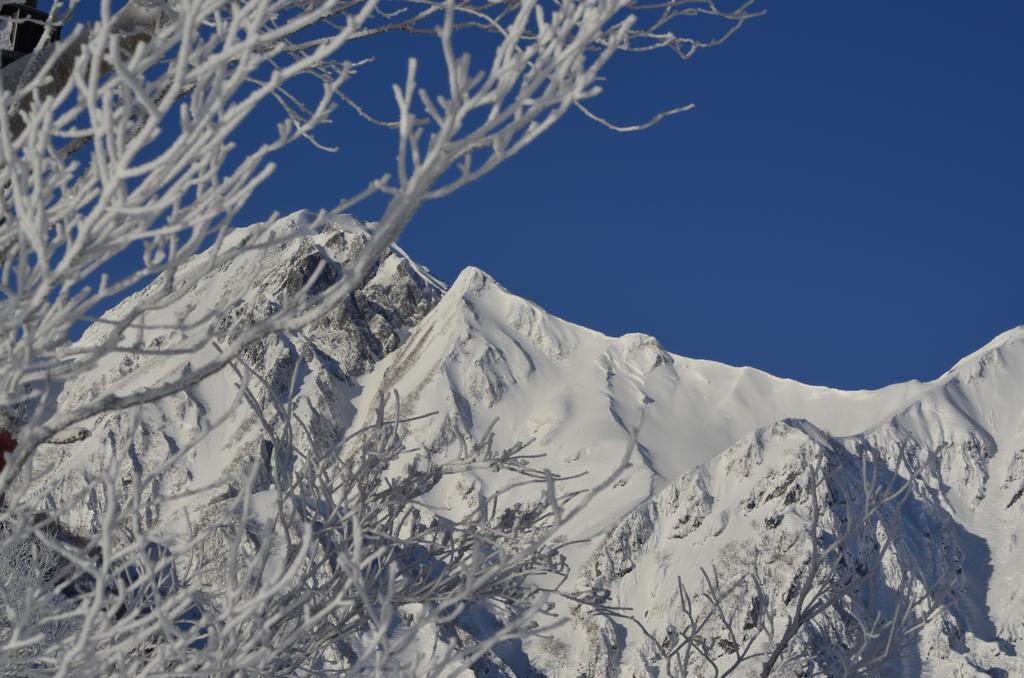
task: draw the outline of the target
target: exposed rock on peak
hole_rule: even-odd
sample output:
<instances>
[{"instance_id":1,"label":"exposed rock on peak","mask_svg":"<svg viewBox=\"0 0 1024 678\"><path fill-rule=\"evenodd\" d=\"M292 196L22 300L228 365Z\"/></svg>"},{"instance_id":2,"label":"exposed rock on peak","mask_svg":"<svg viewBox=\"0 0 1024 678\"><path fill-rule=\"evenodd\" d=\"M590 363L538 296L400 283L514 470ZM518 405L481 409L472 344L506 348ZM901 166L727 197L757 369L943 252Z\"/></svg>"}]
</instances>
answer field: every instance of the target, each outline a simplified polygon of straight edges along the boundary
<instances>
[{"instance_id":1,"label":"exposed rock on peak","mask_svg":"<svg viewBox=\"0 0 1024 678\"><path fill-rule=\"evenodd\" d=\"M291 402L311 433L306 444L326 450L369 418L380 396L398 390L405 415L437 414L406 426L407 446L446 455L458 437L480 438L493 431L497 446L528 440L550 470L573 478L569 487L583 490L603 480L632 449L628 470L566 530L566 538L585 540L567 552L573 571L568 585L588 598L632 607L653 633L650 637L577 609L558 641L580 650L571 657L548 657L543 646L525 646L533 664L553 676L647 675L658 644L679 637L679 611L671 596L677 576L699 588L699 567L716 567L724 575L754 570L764 574L772 607L752 609L749 589L739 588L733 612L756 619L776 613L780 624L807 560L807 511L813 495L826 507L823 530L834 530L847 514L836 498L862 492L861 463L868 453L880 474L897 474L899 459L929 460L910 504L878 516L842 557L854 574L877 539L892 539L892 554L872 579L873 593L849 602L851 611L894 610L902 595L955 572L948 609L926 632L899 672L933 670L939 675L979 671L1024 672L1009 650L1024 639L1024 582L1019 563L1024 496L1024 326L1005 333L933 382L908 382L873 391L846 391L802 384L754 370L676 356L642 333L612 338L552 316L528 300L513 295L480 269L467 266L448 290L396 246L376 264L362 288L298 336L277 333L251 346L244 357L263 378L256 397ZM195 443L194 451L163 492L183 492L258 463L266 445L254 414L243 410L212 435L200 436L207 424L226 414L235 379L225 371L178 395L141 407L138 419L125 413L107 413L92 423L94 436L73 448L54 447L39 463L60 462L69 493L112 446L133 446L143 467L160 464L174 451ZM187 340L187 330L172 329L206 313L223 312L225 331L272 312L284 297L305 288L314 293L336 285L373 232L368 225L351 218L266 249L258 285L242 289L251 256L221 263L211 252L198 256L178 273L201 284L163 312L140 337L146 346L173 346ZM191 367L187 358L157 360L131 354L104 359L91 373L67 385L60 402L69 404ZM474 510L477 490L508 486L518 479L484 473L443 480L423 502L442 513ZM815 638L823 666L854 631L837 613ZM278 221L271 230L278 235L304 232L313 215L299 211ZM152 285L129 298L105 316L116 319L156 289ZM509 507L537 506L542 497L509 492ZM189 496L197 515L215 510L216 497ZM829 481L814 490L809 473L819 461L829 472ZM736 650L709 632L707 641L723 657ZM97 323L81 341L102 342L108 328ZM228 242L254 237L252 229L237 229ZM154 520L174 529L174 516L153 516Z\"/></svg>"}]
</instances>

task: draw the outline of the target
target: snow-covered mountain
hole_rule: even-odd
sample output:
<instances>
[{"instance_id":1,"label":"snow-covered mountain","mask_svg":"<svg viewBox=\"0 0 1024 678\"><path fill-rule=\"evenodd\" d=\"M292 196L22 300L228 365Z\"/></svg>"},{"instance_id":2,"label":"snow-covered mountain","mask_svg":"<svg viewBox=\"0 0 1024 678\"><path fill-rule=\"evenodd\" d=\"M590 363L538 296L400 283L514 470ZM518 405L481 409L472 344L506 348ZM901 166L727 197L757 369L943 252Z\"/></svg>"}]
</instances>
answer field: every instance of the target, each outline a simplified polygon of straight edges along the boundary
<instances>
[{"instance_id":1,"label":"snow-covered mountain","mask_svg":"<svg viewBox=\"0 0 1024 678\"><path fill-rule=\"evenodd\" d=\"M636 435L630 466L593 506L568 527L568 537L590 539L569 551L572 573L569 588L630 609L648 632L565 602L559 608L571 619L551 642L527 644L525 660L503 666L510 673L540 672L554 676L655 675L656 644L670 645L681 629L676 582L699 591L702 567L725 576L740 569L761 571L771 609L752 613L783 615L808 559L806 530L811 502L807 473L819 458L832 472L821 496L826 524L837 526L845 514L829 497L857 493L866 449L883 475L896 473L898 453L930 461L922 482L902 505L873 519L871 530L892 543L866 597L848 603L892 614L914 592L948 580L949 606L922 631L920 643L892 671L941 675L1024 675L1014 647L1024 640L1024 574L1017 547L1024 523L1024 327L1006 332L932 382L908 382L873 391L847 391L806 385L759 371L673 355L651 337L633 333L615 339L562 320L510 292L481 270L468 267L447 289L397 247L391 249L358 294L297 337L278 333L253 348L246 357L266 379L258 395L280 397L298 373L297 410L310 427L309 445L331 445L367 421L380 395L398 391L404 414L438 413L407 425L409 445L444 454L457 434L477 439L492 430L499 445L529 440L551 470L569 477L579 489L591 487L617 467ZM72 448L57 447L36 463L61 463L69 492L76 489L77 470L101 456L109 440L129 441L141 465L157 464L227 411L236 376L224 371L189 391L140 408L141 413L104 415L91 424L94 436ZM320 284L332 284L366 241L368 227L353 220L327 227L313 239L293 242L269 253L263 284L246 291L234 317L241 320L267 314L280 293L304 285L325 251L332 260ZM244 411L219 433L199 440L167 493L186 492L261 457L261 431ZM188 360L133 358L107 361L66 387L61 401L69 406L112 386L126 386L189 367ZM244 260L207 274L200 292L168 309L163 329L146 330L142 344L167 346L187 340L187 332L173 329L230 296ZM472 511L476 488L508 482L498 474L445 480L424 500L440 512ZM840 619L817 639L826 666L829 644L849 642L849 631ZM716 658L736 653L735 640L716 636L711 625L705 639ZM737 613L751 614L749 589L732 597ZM149 291L143 290L107 314L114 319ZM81 341L102 342L106 330L98 323ZM849 548L852 563L858 548L873 548L862 539ZM279 228L291 228L298 215L282 218Z\"/></svg>"}]
</instances>

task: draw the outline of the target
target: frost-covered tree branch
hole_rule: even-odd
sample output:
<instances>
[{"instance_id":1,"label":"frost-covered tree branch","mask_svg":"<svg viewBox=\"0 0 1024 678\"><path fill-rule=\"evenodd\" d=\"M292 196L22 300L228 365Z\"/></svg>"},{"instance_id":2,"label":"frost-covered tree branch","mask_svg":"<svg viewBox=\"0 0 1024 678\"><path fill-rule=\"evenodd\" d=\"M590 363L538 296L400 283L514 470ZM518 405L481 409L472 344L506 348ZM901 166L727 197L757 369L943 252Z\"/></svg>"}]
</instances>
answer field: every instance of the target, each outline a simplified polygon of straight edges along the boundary
<instances>
[{"instance_id":1,"label":"frost-covered tree branch","mask_svg":"<svg viewBox=\"0 0 1024 678\"><path fill-rule=\"evenodd\" d=\"M251 373L240 365L241 388L251 407L258 408L273 456L256 461L239 481L208 501L200 514L184 513L178 530L147 524L155 510L170 511L183 497L161 496L159 488L189 448L159 467L145 472L116 450L84 478L79 496L53 495L49 511L30 513L9 505L0 524L0 550L10 565L1 584L6 613L0 621L0 660L8 668L88 672L172 670L204 674L245 671L277 675L323 674L442 675L472 663L508 637L520 638L545 630L534 621L546 600L532 579L564 568L553 533L587 506L556 491L557 477L531 473L521 445L497 451L490 437L468 446L451 462L403 465L406 453L399 430L404 423L387 415L388 403L379 403L376 422L349 435L337 449L302 453L289 434L303 425L285 426L286 402L269 407L252 399ZM519 471L547 490L553 510L507 524L498 512L497 495L481 503L480 511L454 521L438 515L417 501L445 476L478 467ZM465 625L464 617L479 607L504 619L499 633L422 652L425 641ZM94 529L75 534L63 521L84 509Z\"/></svg>"},{"instance_id":2,"label":"frost-covered tree branch","mask_svg":"<svg viewBox=\"0 0 1024 678\"><path fill-rule=\"evenodd\" d=\"M441 198L485 174L533 142L572 107L599 94L600 71L617 50L690 45L686 52L718 42L672 38L671 21L701 14L722 20L727 35L754 14L746 7L725 13L711 1L645 5L616 0L564 4L410 3L385 11L374 2L168 2L115 4L102 1L100 23L75 27L65 41L39 45L36 53L4 68L0 107L6 112L0 125L0 184L3 188L0 281L5 297L4 333L10 368L4 374L5 393L48 401L57 393L47 385L71 378L106 353L135 351L148 314L187 294L203 270L186 277L179 269L192 254L210 248L207 270L275 244L268 226L244 242L228 239L234 217L271 172L273 152L312 135L327 122L334 107L354 101L345 91L363 62L344 59L347 46L380 33L414 28L436 36L447 82L439 92L419 82L419 60L410 58L404 83L395 86L397 149L393 173L369 178L334 208L306 225L309 231L375 192L389 196L373 240L341 284L314 296L278 300L278 311L247 328L223 329L229 307L212 309L199 327L189 328L193 343L176 350L197 352L216 337L223 349L191 372L131 393L107 393L77 411L52 414L52 402L39 408L49 419L35 418L22 434L22 449L29 450L58 431L103 412L165 396L222 369L242 348L270 332L301 327L349 295L426 200ZM106 342L88 349L70 346L66 338L77 323L96 319L95 311L156 276L167 294L138 305L112 325ZM269 99L281 102L284 117L275 134L234 163L229 158L255 109ZM478 69L455 46L457 33L476 28L495 35L493 51ZM314 101L304 101L287 88L304 77L318 80L322 91ZM131 251L139 266L113 269L108 262ZM75 7L56 4L52 14L57 19ZM258 255L250 273L258 276Z\"/></svg>"},{"instance_id":3,"label":"frost-covered tree branch","mask_svg":"<svg viewBox=\"0 0 1024 678\"><path fill-rule=\"evenodd\" d=\"M346 304L425 202L446 197L512 158L575 108L614 128L596 111L605 66L617 52L668 49L683 58L721 42L756 14L749 3L724 11L712 0L527 2L327 0L98 0L98 21L81 21L84 2L56 0L44 24L64 30L58 41L46 30L31 52L0 70L0 409L19 442L0 474L0 552L9 563L0 584L0 664L31 674L303 672L442 674L477 661L503 640L533 633L546 602L535 577L558 574L561 563L551 535L594 496L564 497L557 478L531 467L521 448L495 452L488 440L468 443L461 459L407 461L397 415L381 403L377 420L331 449L317 449L295 402L278 396L248 355L269 336L301 345L304 330ZM241 233L235 220L275 169L274 155L293 143L310 142L329 152L323 137L340 109L350 109L361 124L382 125L396 135L392 169L340 187L338 204L281 228L275 215ZM324 255L299 286L270 294L257 313L237 314L244 292L258 286L268 254L315 233L374 194L385 204L366 245L333 284L321 284L335 265ZM548 499L551 510L506 525L496 518L501 492L458 520L434 514L417 503L442 477L480 466L514 470ZM202 416L196 435L152 464L141 463L139 446L156 445L145 406L168 402L226 372L238 378L220 413ZM240 418L262 429L264 447L250 451L253 463L189 484L185 494L167 494L197 449L221 438ZM360 97L376 40L395 34L430 38L437 70L411 45L404 74L392 88L393 110L380 112ZM97 383L86 398L66 398L66 386L101 366L130 371L143 359L169 366L145 379ZM460 628L462 615L479 604L501 619L489 637L468 639ZM201 285L210 273L229 266L238 272L232 292L206 304ZM114 420L127 436L99 441L95 458L75 459L74 444ZM713 22L707 37L687 32L694 19ZM637 114L656 121L687 107ZM486 38L466 51L461 37L471 33ZM264 110L277 110L276 126L258 122ZM421 643L426 636L448 639L427 651ZM91 323L89 342L74 340ZM201 497L202 516L187 506Z\"/></svg>"}]
</instances>

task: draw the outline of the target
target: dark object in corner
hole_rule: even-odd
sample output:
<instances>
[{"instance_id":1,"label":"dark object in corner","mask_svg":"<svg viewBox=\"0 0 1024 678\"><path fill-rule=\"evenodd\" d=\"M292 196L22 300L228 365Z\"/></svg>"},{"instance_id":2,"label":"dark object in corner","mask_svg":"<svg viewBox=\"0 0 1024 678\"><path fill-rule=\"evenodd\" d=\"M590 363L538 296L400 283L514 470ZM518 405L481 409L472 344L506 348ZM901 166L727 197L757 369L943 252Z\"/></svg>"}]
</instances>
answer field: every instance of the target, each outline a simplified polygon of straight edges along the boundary
<instances>
[{"instance_id":1,"label":"dark object in corner","mask_svg":"<svg viewBox=\"0 0 1024 678\"><path fill-rule=\"evenodd\" d=\"M0 429L0 472L2 472L5 466L7 453L14 451L17 445L17 440L14 439L7 430Z\"/></svg>"},{"instance_id":2,"label":"dark object in corner","mask_svg":"<svg viewBox=\"0 0 1024 678\"><path fill-rule=\"evenodd\" d=\"M27 0L20 2L5 2L0 5L0 68L4 67L16 60L32 52L43 35L49 13L36 7L36 0ZM60 27L51 28L50 41L57 41L60 36Z\"/></svg>"}]
</instances>

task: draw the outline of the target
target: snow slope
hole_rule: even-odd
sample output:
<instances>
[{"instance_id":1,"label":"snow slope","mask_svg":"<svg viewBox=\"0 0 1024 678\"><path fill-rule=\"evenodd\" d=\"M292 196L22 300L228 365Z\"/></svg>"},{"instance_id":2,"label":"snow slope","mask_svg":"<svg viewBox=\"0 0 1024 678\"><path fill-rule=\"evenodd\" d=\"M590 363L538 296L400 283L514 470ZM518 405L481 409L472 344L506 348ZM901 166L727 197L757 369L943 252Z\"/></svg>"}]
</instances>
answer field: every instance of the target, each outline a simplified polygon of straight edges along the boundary
<instances>
[{"instance_id":1,"label":"snow slope","mask_svg":"<svg viewBox=\"0 0 1024 678\"><path fill-rule=\"evenodd\" d=\"M496 432L503 443L532 439L551 469L565 475L588 471L580 486L591 486L619 462L634 430L639 442L631 467L569 536L598 537L618 525L618 531L572 558L587 587L596 585L585 570L596 556L634 538L617 534L700 476L712 484L704 511L714 519L698 534L682 540L670 534L642 545L625 583L607 582L614 602L663 619L669 613L664 594L680 574L693 583L697 567L736 557L737 543L760 558L773 551L762 539L765 514L728 522L752 490L747 485L774 481L788 456L811 439L844 440L824 446L842 450L857 439L881 450L916 449L919 456L935 454L933 484L942 488L942 511L922 530L947 535L942 551L902 557L901 568L916 558L929 562L955 557L965 573L958 588L965 601L941 622L974 639L966 645L951 637L932 638L915 664L924 672L933 660L946 671L1021 665L1004 656L1020 638L1024 616L1017 548L1024 489L1024 328L1003 334L934 381L898 384L875 391L846 391L805 385L754 370L673 355L648 336L633 333L615 339L552 317L534 304L510 294L484 272L470 267L459 276L440 302L414 329L407 341L367 376L364 399L397 388L408 414L437 411L441 414L409 431L414 443L442 450L457 429L479 437L497 418ZM609 640L581 630L593 620L584 620L567 639L572 647L591 641L584 660L563 664L564 676L580 670L589 675L644 675L645 657L602 664L601 655ZM746 486L725 461L739 449L755 457L758 470ZM457 510L465 490L455 486L433 500L440 510ZM619 627L630 647L641 647L643 639ZM781 446L770 442L780 424L787 433ZM646 587L652 608L644 610L639 588ZM564 662L555 656L546 667L552 672ZM812 422L794 426L782 420Z\"/></svg>"},{"instance_id":2,"label":"snow slope","mask_svg":"<svg viewBox=\"0 0 1024 678\"><path fill-rule=\"evenodd\" d=\"M482 270L468 267L447 290L397 248L391 249L360 293L298 337L278 333L255 347L247 357L268 380L257 397L293 398L314 435L309 445L330 445L367 420L380 395L398 391L405 414L438 413L408 425L408 444L446 454L458 434L480 440L492 427L499 445L528 440L553 472L583 476L571 482L581 489L595 485L620 463L634 433L638 442L629 468L586 514L569 527L569 537L591 539L570 553L575 588L606 591L612 602L629 605L658 633L670 633L675 613L667 595L677 576L694 583L698 568L755 561L774 572L778 598L799 570L801 553L785 536L799 531L806 499L775 491L780 482L821 454L840 469L851 463L858 445L936 457L927 477L937 499L900 526L887 528L901 544L883 577L904 570L921 582L960 567L956 601L935 628L928 628L906 671L945 674L1021 670L1013 649L1024 633L1018 542L1024 505L1024 327L1003 334L934 381L898 384L874 391L844 391L798 383L751 369L673 355L651 337L632 333L615 339L559 319L504 289ZM140 464L157 464L172 451L191 444L190 460L169 492L192 490L263 455L260 433L251 414L240 414L210 436L206 425L227 409L237 376L222 371L189 392L141 407L137 420L125 413L98 417L91 439L73 448L56 448L38 463L60 462L72 492L80 473L112 443L131 446ZM651 651L637 631L595 620L578 611L557 642L530 648L531 665L553 675L647 675ZM266 314L281 290L301 287L320 260L319 244L332 260L324 284L331 284L365 242L368 226L352 219L270 252L263 283L244 292L244 303L232 312L236 321ZM200 254L191 273L204 277L201 291L165 310L141 339L144 345L186 343L189 333L175 328L225 300L246 261L206 271ZM106 361L65 388L61 401L68 404L188 367L188 360L134 358ZM426 501L442 513L472 509L470 486L503 486L509 479L484 475L442 483ZM126 300L106 316L116 318L152 288ZM81 341L102 342L105 329L97 324ZM281 219L280 229L295 228L302 213ZM287 393L292 373L298 374L298 395ZM508 501L536 501L525 493Z\"/></svg>"},{"instance_id":3,"label":"snow slope","mask_svg":"<svg viewBox=\"0 0 1024 678\"><path fill-rule=\"evenodd\" d=\"M442 448L455 428L478 436L498 417L495 429L502 443L533 439L553 470L568 475L583 469L595 474L619 464L633 430L637 432L639 444L632 472L605 502L614 502L616 509L594 517L588 533L599 533L618 520L619 512L638 505L685 472L708 460L750 431L783 418L806 418L837 434L854 434L880 421L927 388L915 381L875 391L851 392L808 386L749 368L737 368L709 361L688 359L668 353L654 338L637 333L611 338L551 316L532 303L511 294L481 270L469 267L461 274L434 309L415 327L408 339L367 377L365 403L383 392L398 389L408 414L437 411L442 414L409 432L417 444Z\"/></svg>"}]
</instances>

